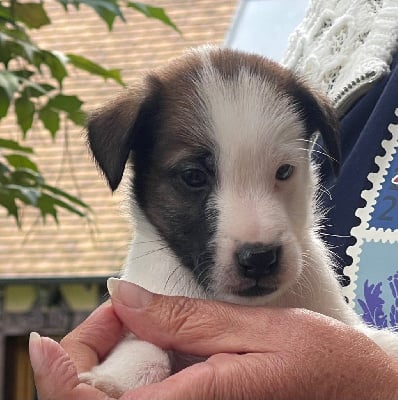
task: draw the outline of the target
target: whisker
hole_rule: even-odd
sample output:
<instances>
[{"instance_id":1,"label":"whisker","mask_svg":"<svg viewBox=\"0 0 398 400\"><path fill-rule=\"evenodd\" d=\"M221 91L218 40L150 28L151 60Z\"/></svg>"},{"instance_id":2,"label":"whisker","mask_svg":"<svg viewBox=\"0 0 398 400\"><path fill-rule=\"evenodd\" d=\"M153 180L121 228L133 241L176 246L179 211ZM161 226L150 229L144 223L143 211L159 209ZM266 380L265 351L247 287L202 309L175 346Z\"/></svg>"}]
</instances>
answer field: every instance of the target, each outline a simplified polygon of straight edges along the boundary
<instances>
[{"instance_id":1,"label":"whisker","mask_svg":"<svg viewBox=\"0 0 398 400\"><path fill-rule=\"evenodd\" d=\"M325 186L319 185L318 188L318 190L328 196L329 200L332 200L332 196L329 190L324 187Z\"/></svg>"},{"instance_id":2,"label":"whisker","mask_svg":"<svg viewBox=\"0 0 398 400\"><path fill-rule=\"evenodd\" d=\"M133 261L149 255L154 253L162 251L168 248L168 246L165 246L163 247L149 251L145 253L135 257L132 259Z\"/></svg>"},{"instance_id":3,"label":"whisker","mask_svg":"<svg viewBox=\"0 0 398 400\"><path fill-rule=\"evenodd\" d=\"M155 239L157 240L144 241L138 242L134 242L134 244L143 244L156 243L164 241L161 239Z\"/></svg>"},{"instance_id":4,"label":"whisker","mask_svg":"<svg viewBox=\"0 0 398 400\"><path fill-rule=\"evenodd\" d=\"M335 162L337 162L337 160L330 155L325 148L318 143L307 139L302 138L298 138L297 141L303 141L308 143L312 145L312 147L307 149L302 149L301 147L301 150L307 150L311 152L311 153L314 152L323 155L331 160L332 160ZM313 147L317 147L319 149L317 149Z\"/></svg>"},{"instance_id":5,"label":"whisker","mask_svg":"<svg viewBox=\"0 0 398 400\"><path fill-rule=\"evenodd\" d=\"M336 162L338 161L329 154L323 151L319 151L319 150L312 149L311 153L312 152L314 152L325 156L331 160L335 161Z\"/></svg>"},{"instance_id":6,"label":"whisker","mask_svg":"<svg viewBox=\"0 0 398 400\"><path fill-rule=\"evenodd\" d=\"M167 285L168 285L171 278L177 271L180 267L178 264L169 275L164 285L164 289L166 289Z\"/></svg>"},{"instance_id":7,"label":"whisker","mask_svg":"<svg viewBox=\"0 0 398 400\"><path fill-rule=\"evenodd\" d=\"M340 238L349 238L352 236L348 235L343 235L331 234L323 232L321 232L320 235L323 236L335 237Z\"/></svg>"},{"instance_id":8,"label":"whisker","mask_svg":"<svg viewBox=\"0 0 398 400\"><path fill-rule=\"evenodd\" d=\"M316 141L308 139L302 138L298 138L295 140L300 141L302 141L308 143L313 147L316 146L321 149L321 150L326 151L326 149Z\"/></svg>"}]
</instances>

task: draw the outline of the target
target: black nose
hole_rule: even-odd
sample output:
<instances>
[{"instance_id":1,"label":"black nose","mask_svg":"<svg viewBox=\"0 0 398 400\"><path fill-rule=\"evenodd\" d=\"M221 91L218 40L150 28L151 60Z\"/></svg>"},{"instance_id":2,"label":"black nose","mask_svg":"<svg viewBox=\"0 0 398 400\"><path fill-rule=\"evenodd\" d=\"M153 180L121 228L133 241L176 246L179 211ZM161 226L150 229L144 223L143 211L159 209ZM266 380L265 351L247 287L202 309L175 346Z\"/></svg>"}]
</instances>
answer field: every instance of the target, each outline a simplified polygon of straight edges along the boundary
<instances>
[{"instance_id":1,"label":"black nose","mask_svg":"<svg viewBox=\"0 0 398 400\"><path fill-rule=\"evenodd\" d=\"M249 244L241 247L236 254L241 274L246 277L257 280L261 278L275 273L279 264L279 258L281 249L280 246L266 245L257 245Z\"/></svg>"}]
</instances>

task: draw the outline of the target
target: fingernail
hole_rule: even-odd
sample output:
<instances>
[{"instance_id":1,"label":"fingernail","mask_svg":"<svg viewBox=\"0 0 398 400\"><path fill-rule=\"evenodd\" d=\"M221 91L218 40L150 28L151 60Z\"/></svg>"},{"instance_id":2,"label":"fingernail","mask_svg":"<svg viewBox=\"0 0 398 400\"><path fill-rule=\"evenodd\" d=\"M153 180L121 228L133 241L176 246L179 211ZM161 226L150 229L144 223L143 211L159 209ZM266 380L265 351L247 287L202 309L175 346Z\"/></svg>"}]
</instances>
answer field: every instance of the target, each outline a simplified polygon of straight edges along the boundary
<instances>
[{"instance_id":1,"label":"fingernail","mask_svg":"<svg viewBox=\"0 0 398 400\"><path fill-rule=\"evenodd\" d=\"M153 294L140 286L130 282L115 278L108 278L107 284L108 290L112 298L120 302L129 307L136 308L143 308L149 304L152 299Z\"/></svg>"},{"instance_id":2,"label":"fingernail","mask_svg":"<svg viewBox=\"0 0 398 400\"><path fill-rule=\"evenodd\" d=\"M110 296L114 296L115 295L118 284L118 282L121 280L118 278L110 277L112 278L108 278L107 283L107 288L110 295Z\"/></svg>"},{"instance_id":3,"label":"fingernail","mask_svg":"<svg viewBox=\"0 0 398 400\"><path fill-rule=\"evenodd\" d=\"M41 337L37 332L32 332L30 333L29 342L29 353L32 367L35 372L39 371L41 368L43 360L42 342Z\"/></svg>"}]
</instances>

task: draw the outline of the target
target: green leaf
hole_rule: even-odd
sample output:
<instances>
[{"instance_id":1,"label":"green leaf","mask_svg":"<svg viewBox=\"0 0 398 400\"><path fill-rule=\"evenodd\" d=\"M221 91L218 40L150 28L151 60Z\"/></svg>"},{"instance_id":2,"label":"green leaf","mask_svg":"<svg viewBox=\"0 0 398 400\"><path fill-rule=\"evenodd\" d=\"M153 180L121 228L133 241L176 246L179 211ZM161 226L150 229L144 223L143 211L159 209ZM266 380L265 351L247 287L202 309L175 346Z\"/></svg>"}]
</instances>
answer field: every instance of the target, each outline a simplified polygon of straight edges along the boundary
<instances>
[{"instance_id":1,"label":"green leaf","mask_svg":"<svg viewBox=\"0 0 398 400\"><path fill-rule=\"evenodd\" d=\"M76 1L72 0L56 0L57 2L61 4L64 9L64 11L68 11L68 5L72 4L73 5L74 5L77 10L79 8L77 3Z\"/></svg>"},{"instance_id":2,"label":"green leaf","mask_svg":"<svg viewBox=\"0 0 398 400\"><path fill-rule=\"evenodd\" d=\"M109 31L112 31L114 22L116 17L115 14L105 9L101 8L95 8L95 10L100 17L106 22Z\"/></svg>"},{"instance_id":3,"label":"green leaf","mask_svg":"<svg viewBox=\"0 0 398 400\"><path fill-rule=\"evenodd\" d=\"M7 165L3 164L5 163L0 162L0 184L4 184L9 183L8 180L7 175L9 175L10 170Z\"/></svg>"},{"instance_id":4,"label":"green leaf","mask_svg":"<svg viewBox=\"0 0 398 400\"><path fill-rule=\"evenodd\" d=\"M0 148L3 148L11 150L33 154L33 149L30 147L21 146L18 142L11 140L0 138Z\"/></svg>"},{"instance_id":5,"label":"green leaf","mask_svg":"<svg viewBox=\"0 0 398 400\"><path fill-rule=\"evenodd\" d=\"M17 120L18 124L22 130L25 137L27 132L31 127L33 123L35 108L34 104L25 96L21 96L15 100L15 111L17 116Z\"/></svg>"},{"instance_id":6,"label":"green leaf","mask_svg":"<svg viewBox=\"0 0 398 400\"><path fill-rule=\"evenodd\" d=\"M86 215L85 213L81 211L77 208L72 205L67 203L61 199L48 193L45 195L52 199L54 205L55 205L62 208L67 210L81 217L85 217Z\"/></svg>"},{"instance_id":7,"label":"green leaf","mask_svg":"<svg viewBox=\"0 0 398 400\"><path fill-rule=\"evenodd\" d=\"M113 24L117 16L118 17L125 22L124 16L118 4L118 0L57 0L63 7L66 12L69 5L73 6L77 10L79 9L81 4L83 4L93 9L108 26L108 30L112 30Z\"/></svg>"},{"instance_id":8,"label":"green leaf","mask_svg":"<svg viewBox=\"0 0 398 400\"><path fill-rule=\"evenodd\" d=\"M15 22L14 18L11 25L3 25L1 29L2 34L6 36L6 40L10 41L15 40L27 42L31 44L33 44L31 41L29 36L25 29L20 25L15 23Z\"/></svg>"},{"instance_id":9,"label":"green leaf","mask_svg":"<svg viewBox=\"0 0 398 400\"><path fill-rule=\"evenodd\" d=\"M10 101L6 92L3 88L0 87L0 119L1 119L7 115L10 104Z\"/></svg>"},{"instance_id":10,"label":"green leaf","mask_svg":"<svg viewBox=\"0 0 398 400\"><path fill-rule=\"evenodd\" d=\"M77 208L59 199L56 199L55 202L56 205L63 208L68 211L79 216L80 217L86 217L87 215L86 213L81 211Z\"/></svg>"},{"instance_id":11,"label":"green leaf","mask_svg":"<svg viewBox=\"0 0 398 400\"><path fill-rule=\"evenodd\" d=\"M3 186L4 189L10 193L10 195L21 200L23 202L28 205L37 206L38 202L38 199L40 195L40 190L36 188L32 187L24 187L19 185L9 184L11 185L7 185Z\"/></svg>"},{"instance_id":12,"label":"green leaf","mask_svg":"<svg viewBox=\"0 0 398 400\"><path fill-rule=\"evenodd\" d=\"M56 79L62 87L62 82L65 77L68 76L68 73L65 66L67 60L65 58L62 53L56 52L54 51L40 50L37 54L39 61L36 61L36 65L39 64L39 65L43 63L47 65L50 70L52 77Z\"/></svg>"},{"instance_id":13,"label":"green leaf","mask_svg":"<svg viewBox=\"0 0 398 400\"><path fill-rule=\"evenodd\" d=\"M36 172L39 172L37 165L32 160L25 156L20 154L11 154L3 156L7 159L7 160L9 164L13 167L17 169L24 169L24 168L32 170Z\"/></svg>"},{"instance_id":14,"label":"green leaf","mask_svg":"<svg viewBox=\"0 0 398 400\"><path fill-rule=\"evenodd\" d=\"M116 17L120 17L124 22L125 19L121 10L116 0L79 0L79 2L93 8L96 13L105 21L108 26L108 30L112 30L114 21Z\"/></svg>"},{"instance_id":15,"label":"green leaf","mask_svg":"<svg viewBox=\"0 0 398 400\"><path fill-rule=\"evenodd\" d=\"M17 75L11 72L7 71L0 71L0 86L5 92L10 102L11 101L12 101L15 92L18 91L20 83Z\"/></svg>"},{"instance_id":16,"label":"green leaf","mask_svg":"<svg viewBox=\"0 0 398 400\"><path fill-rule=\"evenodd\" d=\"M88 72L95 75L102 77L105 79L112 79L121 85L126 86L121 77L120 70L116 69L106 69L101 66L82 56L77 55L73 54L66 54L71 64L78 68Z\"/></svg>"},{"instance_id":17,"label":"green leaf","mask_svg":"<svg viewBox=\"0 0 398 400\"><path fill-rule=\"evenodd\" d=\"M66 112L69 119L77 125L84 126L86 119L84 112L80 109L83 103L77 96L73 96L58 94L49 100L46 107L50 109Z\"/></svg>"},{"instance_id":18,"label":"green leaf","mask_svg":"<svg viewBox=\"0 0 398 400\"><path fill-rule=\"evenodd\" d=\"M34 75L34 72L29 70L23 69L19 70L14 70L11 72L17 76L17 77L26 79L27 80Z\"/></svg>"},{"instance_id":19,"label":"green leaf","mask_svg":"<svg viewBox=\"0 0 398 400\"><path fill-rule=\"evenodd\" d=\"M30 98L35 97L40 97L44 95L46 95L51 91L55 89L55 87L51 85L45 84L40 84L33 82L29 80L23 79L22 81L25 87L23 93L23 95L25 95Z\"/></svg>"},{"instance_id":20,"label":"green leaf","mask_svg":"<svg viewBox=\"0 0 398 400\"><path fill-rule=\"evenodd\" d=\"M56 87L54 87L54 86L47 83L41 83L43 84L38 84L36 85L40 86L43 91L48 92L52 91L56 89Z\"/></svg>"},{"instance_id":21,"label":"green leaf","mask_svg":"<svg viewBox=\"0 0 398 400\"><path fill-rule=\"evenodd\" d=\"M0 205L1 205L6 208L7 212L8 210L8 215L13 215L17 223L18 227L20 227L20 223L18 211L18 208L15 202L15 197L8 191L2 188L5 187L0 185Z\"/></svg>"},{"instance_id":22,"label":"green leaf","mask_svg":"<svg viewBox=\"0 0 398 400\"><path fill-rule=\"evenodd\" d=\"M42 121L45 128L50 131L52 138L55 138L56 132L59 130L60 126L60 120L59 113L55 111L50 107L49 108L48 104L38 111L38 115L40 120Z\"/></svg>"},{"instance_id":23,"label":"green leaf","mask_svg":"<svg viewBox=\"0 0 398 400\"><path fill-rule=\"evenodd\" d=\"M127 2L127 6L136 10L140 12L149 18L154 18L159 20L172 28L176 31L181 34L181 32L175 24L173 23L165 12L163 8L155 7L139 2Z\"/></svg>"},{"instance_id":24,"label":"green leaf","mask_svg":"<svg viewBox=\"0 0 398 400\"><path fill-rule=\"evenodd\" d=\"M59 110L64 111L68 113L74 112L78 110L80 110L81 106L83 103L77 96L58 94L50 99L47 104L48 107Z\"/></svg>"},{"instance_id":25,"label":"green leaf","mask_svg":"<svg viewBox=\"0 0 398 400\"><path fill-rule=\"evenodd\" d=\"M45 221L47 215L51 215L53 217L57 224L59 223L57 215L57 211L55 207L55 203L52 197L42 193L42 194L38 200L38 207L40 210L43 221Z\"/></svg>"},{"instance_id":26,"label":"green leaf","mask_svg":"<svg viewBox=\"0 0 398 400\"><path fill-rule=\"evenodd\" d=\"M42 187L48 191L57 195L65 198L71 202L80 206L87 209L90 209L89 205L76 197L69 194L58 188L46 184L42 186Z\"/></svg>"},{"instance_id":27,"label":"green leaf","mask_svg":"<svg viewBox=\"0 0 398 400\"><path fill-rule=\"evenodd\" d=\"M76 124L76 125L85 127L87 121L86 114L81 110L77 110L68 113L68 118Z\"/></svg>"},{"instance_id":28,"label":"green leaf","mask_svg":"<svg viewBox=\"0 0 398 400\"><path fill-rule=\"evenodd\" d=\"M10 8L8 7L4 7L4 6L0 4L0 18L4 19L10 22L13 20L12 16L10 12Z\"/></svg>"},{"instance_id":29,"label":"green leaf","mask_svg":"<svg viewBox=\"0 0 398 400\"><path fill-rule=\"evenodd\" d=\"M51 22L46 12L41 3L22 3L15 1L13 4L13 9L14 15L16 19L22 22L28 27L37 29L45 25L47 25Z\"/></svg>"},{"instance_id":30,"label":"green leaf","mask_svg":"<svg viewBox=\"0 0 398 400\"><path fill-rule=\"evenodd\" d=\"M40 173L32 170L30 169L18 169L16 170L11 172L10 175L11 182L26 187L41 186L45 184L44 179Z\"/></svg>"},{"instance_id":31,"label":"green leaf","mask_svg":"<svg viewBox=\"0 0 398 400\"><path fill-rule=\"evenodd\" d=\"M33 63L35 55L40 51L38 48L31 43L29 38L24 33L19 30L8 30L5 32L0 32L0 59L6 66L10 60L15 58L19 56L27 60L28 62Z\"/></svg>"}]
</instances>

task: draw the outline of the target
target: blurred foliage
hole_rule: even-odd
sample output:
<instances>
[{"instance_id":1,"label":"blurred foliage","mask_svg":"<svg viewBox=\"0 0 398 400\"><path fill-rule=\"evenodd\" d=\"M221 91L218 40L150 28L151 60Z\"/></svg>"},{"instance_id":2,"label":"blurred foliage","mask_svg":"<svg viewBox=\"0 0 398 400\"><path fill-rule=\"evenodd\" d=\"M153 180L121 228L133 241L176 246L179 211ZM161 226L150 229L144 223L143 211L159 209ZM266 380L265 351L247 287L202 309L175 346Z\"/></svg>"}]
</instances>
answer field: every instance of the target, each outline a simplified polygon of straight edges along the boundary
<instances>
[{"instance_id":1,"label":"blurred foliage","mask_svg":"<svg viewBox=\"0 0 398 400\"><path fill-rule=\"evenodd\" d=\"M0 206L5 207L9 215L15 218L16 223L20 226L20 210L23 205L39 209L43 222L49 214L58 223L57 210L61 208L84 218L90 211L90 206L79 199L56 187L47 184L38 166L31 157L34 153L34 149L21 144L34 122L39 121L54 139L60 130L61 119L83 127L85 120L85 116L82 110L83 101L76 95L63 93L63 80L70 75L68 68L69 64L89 74L98 76L124 86L120 71L116 69L107 69L82 55L72 54L65 54L55 49L45 49L38 46L31 38L31 31L47 26L52 22L47 13L44 2L0 1L0 121L10 113L15 113L17 123L21 131L21 141L16 141L0 137ZM169 18L163 9L137 2L113 0L56 0L67 13L70 8L79 10L81 6L90 7L105 23L108 30L112 30L115 20L126 21L123 11L131 8L149 18L155 18L179 32L178 28Z\"/></svg>"}]
</instances>

